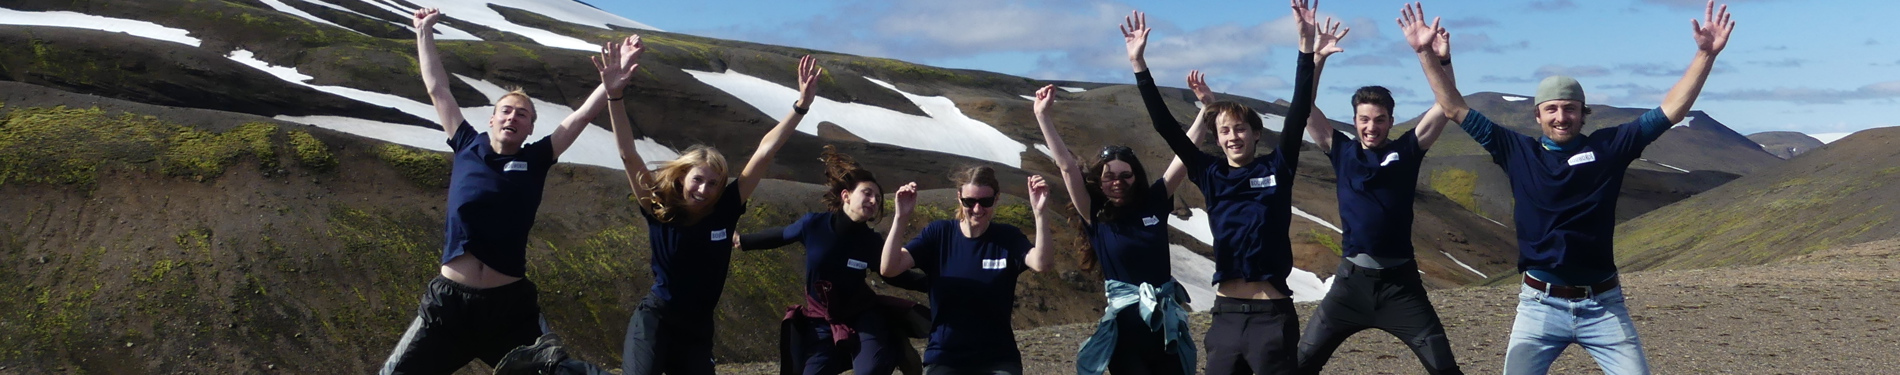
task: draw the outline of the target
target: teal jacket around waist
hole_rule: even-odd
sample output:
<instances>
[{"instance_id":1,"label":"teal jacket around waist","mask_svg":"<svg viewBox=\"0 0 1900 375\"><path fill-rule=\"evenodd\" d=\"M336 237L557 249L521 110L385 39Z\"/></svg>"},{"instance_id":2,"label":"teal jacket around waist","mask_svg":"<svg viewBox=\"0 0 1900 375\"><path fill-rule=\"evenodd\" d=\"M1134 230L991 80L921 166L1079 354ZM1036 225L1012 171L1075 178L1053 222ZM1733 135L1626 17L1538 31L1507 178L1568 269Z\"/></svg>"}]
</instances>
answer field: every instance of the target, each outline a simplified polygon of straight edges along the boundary
<instances>
[{"instance_id":1,"label":"teal jacket around waist","mask_svg":"<svg viewBox=\"0 0 1900 375\"><path fill-rule=\"evenodd\" d=\"M1158 286L1146 283L1136 285L1109 279L1105 284L1108 305L1095 333L1083 343L1078 353L1077 368L1079 374L1090 375L1099 375L1104 373L1114 353L1120 326L1116 324L1116 318L1123 309L1135 307L1147 327L1127 327L1132 328L1143 328L1162 333L1163 343L1169 352L1179 357L1185 374L1194 374L1196 366L1196 350L1190 336L1186 310L1181 306L1189 302L1189 298L1182 287L1172 280Z\"/></svg>"}]
</instances>

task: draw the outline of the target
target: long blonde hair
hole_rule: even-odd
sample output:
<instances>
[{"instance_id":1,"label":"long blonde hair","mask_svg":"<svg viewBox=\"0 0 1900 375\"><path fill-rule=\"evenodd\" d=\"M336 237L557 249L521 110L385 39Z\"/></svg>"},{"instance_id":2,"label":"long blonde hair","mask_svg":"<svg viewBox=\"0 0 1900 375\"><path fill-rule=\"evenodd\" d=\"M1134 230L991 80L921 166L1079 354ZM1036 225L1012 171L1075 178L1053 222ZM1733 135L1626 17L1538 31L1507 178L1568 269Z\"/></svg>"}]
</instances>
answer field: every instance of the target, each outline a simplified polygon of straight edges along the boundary
<instances>
[{"instance_id":1,"label":"long blonde hair","mask_svg":"<svg viewBox=\"0 0 1900 375\"><path fill-rule=\"evenodd\" d=\"M663 223L671 223L687 215L684 193L683 179L696 167L705 167L717 173L718 181L722 186L727 175L727 161L717 149L703 145L694 145L681 154L679 158L667 162L652 173L652 178L647 188L654 195L640 199L640 204ZM711 202L717 202L725 189L716 189L713 196L707 199Z\"/></svg>"}]
</instances>

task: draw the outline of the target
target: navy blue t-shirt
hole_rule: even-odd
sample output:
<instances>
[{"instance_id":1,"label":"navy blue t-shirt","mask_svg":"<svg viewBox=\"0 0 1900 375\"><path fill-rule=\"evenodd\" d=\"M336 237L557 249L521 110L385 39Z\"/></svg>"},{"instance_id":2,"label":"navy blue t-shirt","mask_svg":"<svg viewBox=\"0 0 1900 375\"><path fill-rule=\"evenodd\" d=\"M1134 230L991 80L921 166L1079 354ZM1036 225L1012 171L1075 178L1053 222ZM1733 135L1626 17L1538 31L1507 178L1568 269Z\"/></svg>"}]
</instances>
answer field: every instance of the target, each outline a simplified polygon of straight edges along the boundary
<instances>
[{"instance_id":1,"label":"navy blue t-shirt","mask_svg":"<svg viewBox=\"0 0 1900 375\"><path fill-rule=\"evenodd\" d=\"M1343 133L1334 131L1330 156L1338 179L1337 194L1344 233L1343 256L1350 257L1363 253L1382 258L1409 259L1415 256L1411 241L1414 201L1419 171L1426 151L1420 148L1415 133L1410 131L1376 149L1366 149Z\"/></svg>"},{"instance_id":2,"label":"navy blue t-shirt","mask_svg":"<svg viewBox=\"0 0 1900 375\"><path fill-rule=\"evenodd\" d=\"M838 212L807 213L794 223L784 228L782 238L786 240L799 241L804 245L806 253L806 289L809 296L816 298L817 282L824 281L831 283L830 299L831 308L834 313L866 306L875 295L864 282L866 272L880 261L884 238L863 224L850 221ZM845 223L845 228L837 228L840 222ZM854 306L837 306L838 302Z\"/></svg>"},{"instance_id":3,"label":"navy blue t-shirt","mask_svg":"<svg viewBox=\"0 0 1900 375\"><path fill-rule=\"evenodd\" d=\"M478 132L464 120L447 142L453 153L447 208L446 239L440 261L443 265L463 254L472 255L488 267L508 276L524 277L528 234L534 223L547 174L556 161L551 141L547 138L523 145L514 155L501 155L491 147L488 133Z\"/></svg>"},{"instance_id":4,"label":"navy blue t-shirt","mask_svg":"<svg viewBox=\"0 0 1900 375\"><path fill-rule=\"evenodd\" d=\"M715 307L721 295L729 270L734 232L738 220L745 209L745 202L741 199L737 179L729 182L714 205L713 213L688 226L679 222L663 223L645 209L640 210L648 224L650 246L652 250L651 267L655 282L651 289L653 294L668 302L668 308L690 313L709 312Z\"/></svg>"},{"instance_id":5,"label":"navy blue t-shirt","mask_svg":"<svg viewBox=\"0 0 1900 375\"><path fill-rule=\"evenodd\" d=\"M1108 220L1096 219L1084 228L1105 278L1133 284L1149 283L1158 286L1171 280L1171 259L1169 246L1167 221L1173 208L1164 180L1157 180L1137 202L1140 207L1124 207L1115 218ZM1098 209L1111 203L1103 200L1091 203Z\"/></svg>"},{"instance_id":6,"label":"navy blue t-shirt","mask_svg":"<svg viewBox=\"0 0 1900 375\"><path fill-rule=\"evenodd\" d=\"M1298 153L1304 143L1302 139L1315 95L1312 89L1315 66L1312 53L1300 53L1296 62L1296 80L1294 94L1281 131L1280 143L1274 154L1255 158L1246 165L1231 167L1224 158L1203 153L1182 130L1179 123L1168 110L1150 72L1136 72L1138 86L1154 127L1186 166L1189 178L1200 188L1206 202L1210 225L1213 229L1216 270L1212 278L1214 285L1231 280L1251 282L1267 281L1289 297L1292 292L1286 281L1293 267L1289 231L1291 212L1292 181L1298 164Z\"/></svg>"},{"instance_id":7,"label":"navy blue t-shirt","mask_svg":"<svg viewBox=\"0 0 1900 375\"><path fill-rule=\"evenodd\" d=\"M1021 361L1011 324L1017 278L1027 268L1025 261L1032 244L1018 228L1006 224L992 222L982 235L976 238L965 237L957 220L941 220L930 223L919 235L905 245L917 267L928 275L933 329L924 357L926 364L980 364Z\"/></svg>"},{"instance_id":8,"label":"navy blue t-shirt","mask_svg":"<svg viewBox=\"0 0 1900 375\"><path fill-rule=\"evenodd\" d=\"M1563 285L1585 285L1601 281L1616 274L1613 249L1616 205L1627 168L1671 124L1659 108L1647 112L1634 122L1597 130L1575 142L1571 150L1549 150L1539 140L1500 127L1474 109L1460 126L1473 135L1508 175L1516 204L1514 210L1520 251L1519 270L1541 275L1546 281Z\"/></svg>"}]
</instances>

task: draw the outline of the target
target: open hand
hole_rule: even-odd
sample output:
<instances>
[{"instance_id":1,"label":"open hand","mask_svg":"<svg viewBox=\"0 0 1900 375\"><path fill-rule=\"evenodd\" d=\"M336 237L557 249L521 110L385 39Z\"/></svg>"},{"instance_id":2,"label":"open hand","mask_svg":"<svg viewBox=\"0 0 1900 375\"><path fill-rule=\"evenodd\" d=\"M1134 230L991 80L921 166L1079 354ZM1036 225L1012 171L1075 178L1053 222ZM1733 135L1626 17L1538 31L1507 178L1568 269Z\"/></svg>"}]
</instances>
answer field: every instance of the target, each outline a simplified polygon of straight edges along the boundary
<instances>
[{"instance_id":1,"label":"open hand","mask_svg":"<svg viewBox=\"0 0 1900 375\"><path fill-rule=\"evenodd\" d=\"M1292 11L1298 27L1300 39L1299 48L1300 53L1315 53L1316 39L1320 26L1317 22L1316 17L1318 3L1317 0L1290 0Z\"/></svg>"},{"instance_id":2,"label":"open hand","mask_svg":"<svg viewBox=\"0 0 1900 375\"><path fill-rule=\"evenodd\" d=\"M1030 203L1034 211L1032 213L1039 216L1046 206L1050 189L1045 180L1042 176L1031 174L1027 179Z\"/></svg>"},{"instance_id":3,"label":"open hand","mask_svg":"<svg viewBox=\"0 0 1900 375\"><path fill-rule=\"evenodd\" d=\"M1320 27L1315 30L1318 34L1315 42L1314 51L1319 59L1324 59L1329 56L1336 53L1343 52L1343 48L1339 46L1339 42L1350 32L1350 27L1342 28L1340 22L1328 17L1324 23L1316 27Z\"/></svg>"},{"instance_id":4,"label":"open hand","mask_svg":"<svg viewBox=\"0 0 1900 375\"><path fill-rule=\"evenodd\" d=\"M1151 30L1147 25L1145 19L1145 13L1138 11L1133 11L1131 16L1125 18L1125 23L1119 27L1124 37L1128 56L1131 61L1142 61L1147 40Z\"/></svg>"},{"instance_id":5,"label":"open hand","mask_svg":"<svg viewBox=\"0 0 1900 375\"><path fill-rule=\"evenodd\" d=\"M1215 94L1207 84L1205 80L1205 74L1197 70L1191 70L1187 78L1187 82L1188 86L1198 101L1205 105L1211 105L1216 99Z\"/></svg>"},{"instance_id":6,"label":"open hand","mask_svg":"<svg viewBox=\"0 0 1900 375\"><path fill-rule=\"evenodd\" d=\"M432 27L441 19L441 14L439 8L423 8L416 11L412 19L412 24L418 33L422 33L427 32L432 33Z\"/></svg>"},{"instance_id":7,"label":"open hand","mask_svg":"<svg viewBox=\"0 0 1900 375\"><path fill-rule=\"evenodd\" d=\"M1417 52L1425 52L1432 48L1439 30L1442 30L1439 24L1439 18L1434 17L1429 25L1424 23L1424 14L1422 10L1422 4L1414 2L1405 6L1402 10L1402 17L1397 19L1399 26L1409 45ZM1449 56L1447 47L1447 53L1440 57L1445 59Z\"/></svg>"},{"instance_id":8,"label":"open hand","mask_svg":"<svg viewBox=\"0 0 1900 375\"><path fill-rule=\"evenodd\" d=\"M1045 115L1047 111L1055 101L1055 92L1058 88L1052 84L1037 90L1033 107L1034 113L1040 116Z\"/></svg>"},{"instance_id":9,"label":"open hand","mask_svg":"<svg viewBox=\"0 0 1900 375\"><path fill-rule=\"evenodd\" d=\"M817 66L815 57L809 55L801 57L798 68L798 80L800 97L799 101L796 105L801 108L809 109L815 97L815 92L818 80L823 75L823 69Z\"/></svg>"},{"instance_id":10,"label":"open hand","mask_svg":"<svg viewBox=\"0 0 1900 375\"><path fill-rule=\"evenodd\" d=\"M1692 20L1692 25L1694 32L1694 38L1700 51L1713 55L1719 54L1725 47L1730 35L1734 28L1735 24L1727 10L1727 4L1722 5L1718 11L1713 0L1710 0L1705 11L1705 21Z\"/></svg>"},{"instance_id":11,"label":"open hand","mask_svg":"<svg viewBox=\"0 0 1900 375\"><path fill-rule=\"evenodd\" d=\"M600 55L589 58L596 65L601 81L606 87L609 95L613 96L625 90L631 79L633 73L638 67L637 59L644 49L639 36L635 35L627 37L623 42L610 42L602 46Z\"/></svg>"}]
</instances>

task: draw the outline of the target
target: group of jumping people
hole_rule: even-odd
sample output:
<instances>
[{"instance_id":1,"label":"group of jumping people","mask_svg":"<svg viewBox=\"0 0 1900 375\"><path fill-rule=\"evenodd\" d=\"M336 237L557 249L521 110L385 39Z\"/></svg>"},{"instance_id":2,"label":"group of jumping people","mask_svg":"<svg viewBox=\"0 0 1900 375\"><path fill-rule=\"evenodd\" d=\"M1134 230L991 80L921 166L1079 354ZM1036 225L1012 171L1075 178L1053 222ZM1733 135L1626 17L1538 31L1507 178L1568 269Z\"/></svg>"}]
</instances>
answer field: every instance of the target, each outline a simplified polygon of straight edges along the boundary
<instances>
[{"instance_id":1,"label":"group of jumping people","mask_svg":"<svg viewBox=\"0 0 1900 375\"><path fill-rule=\"evenodd\" d=\"M1376 327L1406 343L1431 374L1462 374L1421 281L1412 241L1413 203L1422 160L1448 123L1457 123L1510 177L1523 285L1503 367L1506 374L1543 374L1566 347L1577 343L1609 374L1648 374L1648 365L1623 298L1613 258L1614 212L1624 173L1645 147L1688 114L1734 26L1725 7L1710 2L1702 20L1692 20L1696 56L1661 105L1632 122L1582 134L1589 108L1581 85L1572 77L1552 76L1538 84L1532 114L1544 133L1534 138L1499 126L1466 104L1453 79L1449 32L1415 3L1404 6L1397 24L1417 57L1437 100L1413 129L1392 138L1394 99L1383 86L1362 87L1351 97L1353 132L1336 131L1314 104L1321 70L1350 31L1331 19L1319 21L1315 2L1289 0L1300 33L1292 99L1274 152L1259 155L1255 145L1266 135L1261 114L1236 101L1218 101L1200 71L1189 72L1187 86L1203 106L1186 132L1169 109L1144 59L1149 34L1145 14L1134 11L1120 27L1138 88L1155 130L1175 157L1161 176L1152 180L1130 147L1107 145L1085 166L1069 150L1051 117L1058 88L1045 86L1034 95L1034 114L1087 241L1078 245L1084 269L1100 269L1108 302L1094 334L1081 343L1075 366L1079 374L1193 374L1204 362L1206 374L1317 374L1348 335ZM788 226L745 235L734 233L747 201L814 100L821 69L810 55L799 60L794 109L767 133L735 179L718 149L696 145L651 171L637 151L623 98L644 48L637 35L605 45L594 61L602 83L549 137L526 143L537 114L528 96L517 89L497 99L485 133L467 123L451 92L431 28L443 15L422 8L414 16L421 72L453 154L440 276L429 282L416 316L382 369L384 374L448 374L477 358L504 371L518 358L541 372L605 373L532 347L551 345L533 283L525 278L525 248L549 169L602 109L608 114L633 196L648 227L653 288L632 310L622 354L623 374L713 374L714 316L734 249L769 249L800 242L805 248L806 302L787 310L782 374L892 374L910 349L902 316L919 310L914 302L878 295L867 285L866 272L929 295L927 323L913 335L930 339L921 358L923 374L1022 374L1024 365L1010 324L1018 275L1056 267L1047 211L1050 186L1041 175L1025 178L1035 233L993 220L1002 183L988 166L961 168L952 175L959 207L956 219L931 222L913 237L906 230L918 197L915 181L897 188L890 231L877 234L885 191L871 172L827 146L825 211L807 214ZM1287 281L1294 264L1288 232L1302 134L1309 136L1334 167L1344 242L1334 283L1302 332ZM1199 188L1213 233L1215 302L1201 362L1187 322L1187 293L1171 274L1168 231L1175 193L1187 180ZM1205 154L1199 146L1211 130L1221 155Z\"/></svg>"}]
</instances>

